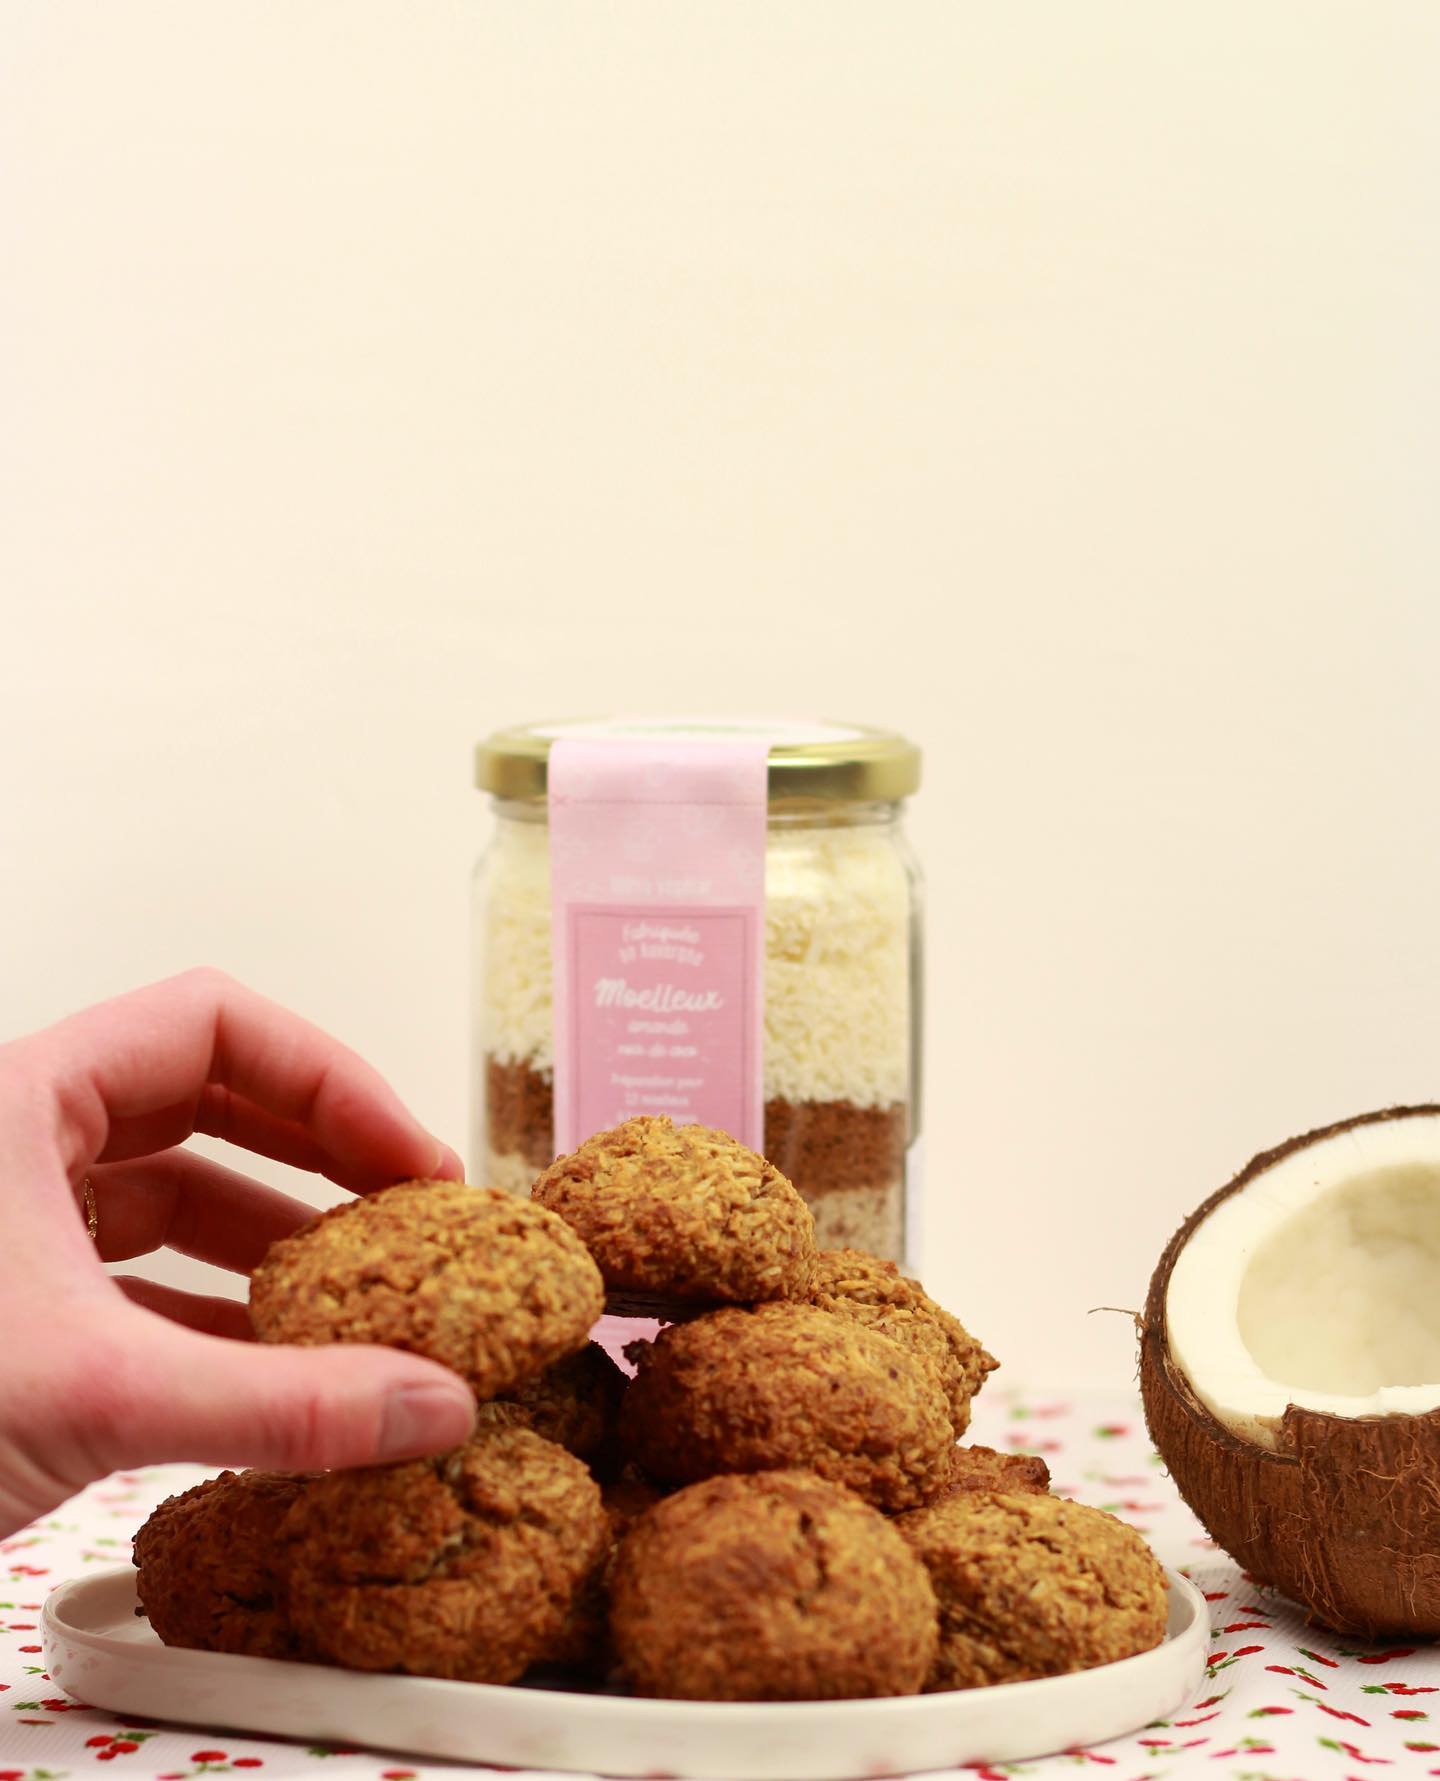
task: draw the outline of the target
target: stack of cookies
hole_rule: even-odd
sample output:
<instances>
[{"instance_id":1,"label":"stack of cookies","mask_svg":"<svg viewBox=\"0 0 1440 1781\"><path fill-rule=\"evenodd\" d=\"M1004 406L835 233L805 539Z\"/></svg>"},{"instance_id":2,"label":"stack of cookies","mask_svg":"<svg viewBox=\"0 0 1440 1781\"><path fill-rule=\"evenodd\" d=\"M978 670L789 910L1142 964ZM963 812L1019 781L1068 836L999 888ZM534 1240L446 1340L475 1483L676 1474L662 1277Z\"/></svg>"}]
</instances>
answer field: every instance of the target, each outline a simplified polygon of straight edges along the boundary
<instances>
[{"instance_id":1,"label":"stack of cookies","mask_svg":"<svg viewBox=\"0 0 1440 1781\"><path fill-rule=\"evenodd\" d=\"M432 1357L468 1379L477 1399L477 1432L459 1451L431 1460L310 1477L230 1473L160 1506L135 1543L142 1604L167 1643L488 1682L513 1682L539 1667L656 1696L725 1700L848 1698L980 1685L1090 1667L1158 1644L1166 1619L1164 1575L1137 1534L1105 1514L1051 1496L1043 1463L961 1445L972 1398L996 1363L962 1326L892 1265L853 1250L817 1252L810 1209L772 1164L716 1130L639 1117L590 1140L541 1174L528 1202L498 1190L413 1181L333 1210L274 1246L252 1281L251 1316L263 1341L382 1343ZM665 1320L655 1339L630 1343L631 1379L587 1336L606 1305Z\"/></svg>"}]
</instances>

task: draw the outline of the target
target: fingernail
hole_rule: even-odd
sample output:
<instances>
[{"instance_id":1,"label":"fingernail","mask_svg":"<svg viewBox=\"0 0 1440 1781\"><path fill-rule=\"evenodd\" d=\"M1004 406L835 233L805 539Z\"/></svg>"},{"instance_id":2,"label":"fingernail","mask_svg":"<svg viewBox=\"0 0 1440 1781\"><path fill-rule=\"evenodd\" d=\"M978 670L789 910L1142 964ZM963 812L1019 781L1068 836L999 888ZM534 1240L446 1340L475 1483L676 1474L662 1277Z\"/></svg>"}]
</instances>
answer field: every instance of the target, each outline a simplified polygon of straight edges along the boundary
<instances>
[{"instance_id":1,"label":"fingernail","mask_svg":"<svg viewBox=\"0 0 1440 1781\"><path fill-rule=\"evenodd\" d=\"M378 1439L377 1460L384 1462L433 1454L461 1444L473 1432L475 1412L471 1395L458 1384L452 1387L441 1384L406 1385L392 1388L385 1397Z\"/></svg>"},{"instance_id":2,"label":"fingernail","mask_svg":"<svg viewBox=\"0 0 1440 1781\"><path fill-rule=\"evenodd\" d=\"M433 1171L434 1179L463 1181L465 1177L465 1168L462 1160L454 1150L435 1139L437 1158Z\"/></svg>"}]
</instances>

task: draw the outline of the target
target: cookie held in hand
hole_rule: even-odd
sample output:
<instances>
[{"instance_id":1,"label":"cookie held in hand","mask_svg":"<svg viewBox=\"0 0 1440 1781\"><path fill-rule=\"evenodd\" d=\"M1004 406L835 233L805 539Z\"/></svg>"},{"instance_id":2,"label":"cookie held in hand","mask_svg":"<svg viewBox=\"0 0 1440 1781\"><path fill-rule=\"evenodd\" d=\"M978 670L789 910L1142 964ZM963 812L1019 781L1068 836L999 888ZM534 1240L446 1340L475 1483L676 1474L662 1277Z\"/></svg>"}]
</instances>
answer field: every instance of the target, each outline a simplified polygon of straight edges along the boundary
<instances>
[{"instance_id":1,"label":"cookie held in hand","mask_svg":"<svg viewBox=\"0 0 1440 1781\"><path fill-rule=\"evenodd\" d=\"M483 1400L524 1385L557 1361L581 1349L603 1308L603 1287L597 1266L571 1228L544 1208L500 1190L439 1181L414 1181L338 1206L273 1245L251 1279L250 1315L257 1334L263 1341L301 1344L374 1343L426 1356L458 1372Z\"/></svg>"}]
</instances>

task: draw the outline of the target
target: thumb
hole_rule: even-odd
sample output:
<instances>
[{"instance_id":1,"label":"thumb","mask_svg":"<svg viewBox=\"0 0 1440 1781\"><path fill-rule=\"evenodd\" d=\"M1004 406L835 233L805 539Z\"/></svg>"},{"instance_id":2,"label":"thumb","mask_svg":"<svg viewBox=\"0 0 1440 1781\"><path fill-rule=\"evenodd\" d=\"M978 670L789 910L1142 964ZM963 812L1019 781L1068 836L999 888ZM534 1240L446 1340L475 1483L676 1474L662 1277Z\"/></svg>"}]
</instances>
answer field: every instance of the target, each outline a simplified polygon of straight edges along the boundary
<instances>
[{"instance_id":1,"label":"thumb","mask_svg":"<svg viewBox=\"0 0 1440 1781\"><path fill-rule=\"evenodd\" d=\"M175 1460L292 1470L314 1470L391 1462L443 1451L461 1444L473 1431L476 1405L466 1382L435 1362L385 1348L341 1345L313 1348L235 1342L145 1320L151 1325L120 1356L103 1386L108 1402L91 1427L111 1450L98 1456L110 1470Z\"/></svg>"}]
</instances>

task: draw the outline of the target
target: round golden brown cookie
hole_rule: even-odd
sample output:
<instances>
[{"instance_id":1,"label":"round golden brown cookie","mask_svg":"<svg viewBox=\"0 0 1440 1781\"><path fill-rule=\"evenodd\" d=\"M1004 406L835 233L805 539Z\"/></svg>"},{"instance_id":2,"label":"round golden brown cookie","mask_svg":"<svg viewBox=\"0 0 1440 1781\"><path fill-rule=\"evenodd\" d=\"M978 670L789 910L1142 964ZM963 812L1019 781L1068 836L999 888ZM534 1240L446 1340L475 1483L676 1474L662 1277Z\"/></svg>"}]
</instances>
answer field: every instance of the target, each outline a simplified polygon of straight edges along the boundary
<instances>
[{"instance_id":1,"label":"round golden brown cookie","mask_svg":"<svg viewBox=\"0 0 1440 1781\"><path fill-rule=\"evenodd\" d=\"M713 1478L680 1491L646 1512L620 1546L612 1583L611 1627L623 1671L635 1690L643 1695L703 1700L805 1700L916 1694L922 1688L938 1642L935 1598L924 1569L885 1517L848 1491L806 1472L774 1471Z\"/></svg>"},{"instance_id":2,"label":"round golden brown cookie","mask_svg":"<svg viewBox=\"0 0 1440 1781\"><path fill-rule=\"evenodd\" d=\"M894 1524L927 1566L939 1602L941 1635L938 1655L925 1689L937 1691L1053 1676L1122 1659L1159 1645L1167 1623L1167 1583L1160 1565L1138 1532L1101 1511L1049 1495L960 1493L898 1518Z\"/></svg>"},{"instance_id":3,"label":"round golden brown cookie","mask_svg":"<svg viewBox=\"0 0 1440 1781\"><path fill-rule=\"evenodd\" d=\"M973 1491L1048 1494L1050 1486L1050 1473L1046 1462L1037 1456L1017 1453L1005 1453L974 1443L958 1446L953 1450L949 1486L950 1492Z\"/></svg>"},{"instance_id":4,"label":"round golden brown cookie","mask_svg":"<svg viewBox=\"0 0 1440 1781\"><path fill-rule=\"evenodd\" d=\"M881 1508L900 1511L932 1500L948 1487L953 1439L948 1407L933 1368L882 1335L808 1305L778 1302L749 1309L725 1308L661 1331L652 1345L631 1347L638 1369L621 1406L621 1448L649 1477L679 1484L721 1473L804 1467L847 1487Z\"/></svg>"},{"instance_id":5,"label":"round golden brown cookie","mask_svg":"<svg viewBox=\"0 0 1440 1781\"><path fill-rule=\"evenodd\" d=\"M919 1283L902 1275L895 1263L854 1249L818 1251L806 1300L820 1308L882 1332L933 1363L945 1388L956 1436L964 1433L969 1424L971 1399L998 1364L966 1330L959 1320L930 1298Z\"/></svg>"},{"instance_id":6,"label":"round golden brown cookie","mask_svg":"<svg viewBox=\"0 0 1440 1781\"><path fill-rule=\"evenodd\" d=\"M577 1151L554 1162L532 1185L532 1198L560 1215L578 1233L598 1261L608 1289L686 1300L744 1303L794 1296L804 1290L814 1252L814 1217L790 1182L763 1158L720 1131L698 1125L675 1126L668 1117L637 1117L587 1140Z\"/></svg>"},{"instance_id":7,"label":"round golden brown cookie","mask_svg":"<svg viewBox=\"0 0 1440 1781\"><path fill-rule=\"evenodd\" d=\"M226 1472L158 1505L135 1537L134 1550L138 1598L157 1635L168 1645L262 1657L291 1658L307 1656L306 1644L293 1630L285 1612L283 1581L277 1562L276 1536L281 1523L310 1480L306 1475L256 1471Z\"/></svg>"},{"instance_id":8,"label":"round golden brown cookie","mask_svg":"<svg viewBox=\"0 0 1440 1781\"><path fill-rule=\"evenodd\" d=\"M477 1406L480 1425L525 1426L560 1445L605 1475L612 1467L617 1418L627 1379L603 1348L591 1341L580 1351L556 1362L531 1382L513 1388L503 1396Z\"/></svg>"},{"instance_id":9,"label":"round golden brown cookie","mask_svg":"<svg viewBox=\"0 0 1440 1781\"><path fill-rule=\"evenodd\" d=\"M316 1482L288 1516L282 1533L288 1552L291 1610L295 1622L325 1657L348 1666L503 1684L564 1649L572 1612L607 1556L611 1534L598 1487L580 1460L525 1428L489 1428L441 1459L327 1474Z\"/></svg>"},{"instance_id":10,"label":"round golden brown cookie","mask_svg":"<svg viewBox=\"0 0 1440 1781\"><path fill-rule=\"evenodd\" d=\"M482 1400L526 1383L557 1360L581 1348L603 1307L603 1287L594 1262L567 1224L542 1208L497 1189L417 1180L336 1207L272 1246L251 1280L250 1315L257 1333L264 1341L305 1344L376 1343L428 1356L463 1376Z\"/></svg>"},{"instance_id":11,"label":"round golden brown cookie","mask_svg":"<svg viewBox=\"0 0 1440 1781\"><path fill-rule=\"evenodd\" d=\"M577 1597L561 1642L549 1659L555 1667L578 1671L594 1682L612 1678L616 1663L609 1623L609 1593L618 1543L631 1526L655 1503L663 1500L663 1492L635 1476L632 1468L630 1475L601 1484L602 1497L613 1541L606 1559L593 1575L591 1583Z\"/></svg>"},{"instance_id":12,"label":"round golden brown cookie","mask_svg":"<svg viewBox=\"0 0 1440 1781\"><path fill-rule=\"evenodd\" d=\"M619 1541L649 1509L672 1493L645 1479L632 1467L625 1467L620 1477L602 1484L602 1496L615 1538Z\"/></svg>"}]
</instances>

